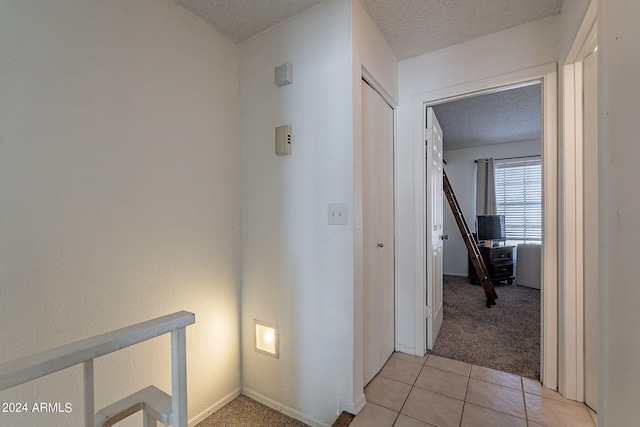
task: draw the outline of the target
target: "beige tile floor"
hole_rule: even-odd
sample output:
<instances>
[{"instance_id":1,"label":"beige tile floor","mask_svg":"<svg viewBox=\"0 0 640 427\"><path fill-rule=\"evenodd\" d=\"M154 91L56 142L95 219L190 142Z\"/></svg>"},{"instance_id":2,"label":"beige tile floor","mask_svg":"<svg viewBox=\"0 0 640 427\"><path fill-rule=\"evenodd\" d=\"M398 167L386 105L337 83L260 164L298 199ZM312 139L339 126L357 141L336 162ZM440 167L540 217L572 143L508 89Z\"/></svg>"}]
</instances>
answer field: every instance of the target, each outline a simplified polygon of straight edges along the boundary
<instances>
[{"instance_id":1,"label":"beige tile floor","mask_svg":"<svg viewBox=\"0 0 640 427\"><path fill-rule=\"evenodd\" d=\"M400 353L394 353L378 374L365 388L367 404L351 423L351 427L516 427L568 427L597 426L597 415L584 404L565 399L557 393L545 388L537 381L515 375L432 355L421 358Z\"/></svg>"}]
</instances>

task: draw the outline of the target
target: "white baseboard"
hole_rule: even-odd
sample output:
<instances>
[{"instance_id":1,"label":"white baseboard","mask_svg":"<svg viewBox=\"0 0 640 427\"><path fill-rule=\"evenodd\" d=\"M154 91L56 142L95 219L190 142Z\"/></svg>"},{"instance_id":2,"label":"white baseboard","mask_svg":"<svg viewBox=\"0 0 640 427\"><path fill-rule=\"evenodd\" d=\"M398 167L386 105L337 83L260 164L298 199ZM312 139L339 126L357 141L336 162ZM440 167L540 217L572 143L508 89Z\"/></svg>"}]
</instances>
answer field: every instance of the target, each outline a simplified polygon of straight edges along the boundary
<instances>
[{"instance_id":1,"label":"white baseboard","mask_svg":"<svg viewBox=\"0 0 640 427\"><path fill-rule=\"evenodd\" d=\"M404 353L412 355L416 355L416 348L400 344L396 344L396 349L394 349L398 352Z\"/></svg>"},{"instance_id":2,"label":"white baseboard","mask_svg":"<svg viewBox=\"0 0 640 427\"><path fill-rule=\"evenodd\" d=\"M356 415L363 409L367 402L366 403L366 399L364 393L363 393L358 400L355 405L354 412L351 412Z\"/></svg>"},{"instance_id":3,"label":"white baseboard","mask_svg":"<svg viewBox=\"0 0 640 427\"><path fill-rule=\"evenodd\" d=\"M204 411L188 422L189 427L193 427L215 412L234 399L240 395L242 390L241 388L237 388L237 389L230 393L224 397L219 401L215 403Z\"/></svg>"},{"instance_id":4,"label":"white baseboard","mask_svg":"<svg viewBox=\"0 0 640 427\"><path fill-rule=\"evenodd\" d=\"M242 388L242 394L263 404L292 418L296 419L305 423L312 427L330 427L331 424L328 424L308 416L294 409L275 401L247 388Z\"/></svg>"}]
</instances>

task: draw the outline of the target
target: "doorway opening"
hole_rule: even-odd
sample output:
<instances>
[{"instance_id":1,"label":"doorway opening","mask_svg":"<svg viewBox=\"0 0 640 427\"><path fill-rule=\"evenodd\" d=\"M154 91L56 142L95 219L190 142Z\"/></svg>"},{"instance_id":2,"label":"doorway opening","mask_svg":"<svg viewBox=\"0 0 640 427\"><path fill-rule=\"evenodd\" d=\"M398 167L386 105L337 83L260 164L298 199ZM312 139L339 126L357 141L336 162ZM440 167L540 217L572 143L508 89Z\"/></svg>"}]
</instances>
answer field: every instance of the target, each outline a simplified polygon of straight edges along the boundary
<instances>
[{"instance_id":1,"label":"doorway opening","mask_svg":"<svg viewBox=\"0 0 640 427\"><path fill-rule=\"evenodd\" d=\"M446 202L443 211L443 232L447 239L443 241L442 285L443 289L443 323L439 332L428 328L428 332L438 333L435 343L428 339L428 353L538 380L540 373L540 318L542 219L542 103L541 82L535 81L530 84L488 92L432 105L431 109L442 129L445 170L459 206L478 247L491 281L498 295L497 305L490 310L485 310L484 295L478 275L469 257L467 247L451 210ZM428 213L442 201L434 187L434 194L427 199Z\"/></svg>"},{"instance_id":2,"label":"doorway opening","mask_svg":"<svg viewBox=\"0 0 640 427\"><path fill-rule=\"evenodd\" d=\"M545 227L541 231L542 250L540 271L542 287L540 294L541 321L540 332L540 380L545 386L553 389L557 387L557 251L555 243L557 239L557 207L556 196L557 192L556 115L556 79L555 64L550 65L424 94L416 98L416 111L424 111L423 119L416 124L421 129L416 128L416 196L417 204L416 213L423 222L419 226L417 242L418 261L416 268L418 276L422 278L423 300L426 304L424 316L417 320L417 330L425 332L421 337L419 332L418 339L422 338L421 344L425 354L427 350L427 336L430 332L428 318L430 304L434 303L426 297L434 293L428 288L433 286L426 261L428 252L427 242L432 238L432 231L427 225L426 214L436 191L427 185L424 178L428 171L427 151L425 143L427 130L426 115L427 107L470 98L474 96L494 93L536 85L541 89L541 148L540 158L542 178L542 221ZM458 229L453 229L449 234L459 234ZM477 310L491 310L482 305ZM440 187L438 197L442 197L442 191ZM454 191L458 191L454 182ZM477 290L482 298L482 291Z\"/></svg>"}]
</instances>

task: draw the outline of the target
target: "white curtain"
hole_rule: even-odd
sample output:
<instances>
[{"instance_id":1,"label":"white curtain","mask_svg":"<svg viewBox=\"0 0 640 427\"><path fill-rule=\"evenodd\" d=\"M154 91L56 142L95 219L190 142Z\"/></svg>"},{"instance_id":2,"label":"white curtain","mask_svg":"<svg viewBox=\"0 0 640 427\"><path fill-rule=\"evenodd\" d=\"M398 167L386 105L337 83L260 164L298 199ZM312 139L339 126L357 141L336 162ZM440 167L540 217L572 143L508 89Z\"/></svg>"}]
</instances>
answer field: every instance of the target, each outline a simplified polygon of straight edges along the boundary
<instances>
[{"instance_id":1,"label":"white curtain","mask_svg":"<svg viewBox=\"0 0 640 427\"><path fill-rule=\"evenodd\" d=\"M476 203L476 215L492 215L497 214L495 184L495 172L494 161L493 157L488 159L477 159L477 180Z\"/></svg>"}]
</instances>

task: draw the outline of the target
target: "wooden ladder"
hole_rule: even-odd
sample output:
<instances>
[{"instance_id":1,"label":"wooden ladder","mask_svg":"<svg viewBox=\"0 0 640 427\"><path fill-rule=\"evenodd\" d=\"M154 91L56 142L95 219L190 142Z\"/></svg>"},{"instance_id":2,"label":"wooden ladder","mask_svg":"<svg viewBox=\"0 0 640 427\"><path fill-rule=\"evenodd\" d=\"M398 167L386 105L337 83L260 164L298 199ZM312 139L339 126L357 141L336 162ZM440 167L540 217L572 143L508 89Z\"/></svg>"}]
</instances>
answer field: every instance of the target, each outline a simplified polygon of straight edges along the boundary
<instances>
[{"instance_id":1,"label":"wooden ladder","mask_svg":"<svg viewBox=\"0 0 640 427\"><path fill-rule=\"evenodd\" d=\"M450 183L445 172L443 170L443 189L452 211L468 251L469 257L475 269L481 285L487 298L486 306L490 308L498 297L496 293L492 282L489 278L488 271L479 250L475 240L472 235L465 219L459 204L454 194Z\"/></svg>"}]
</instances>

